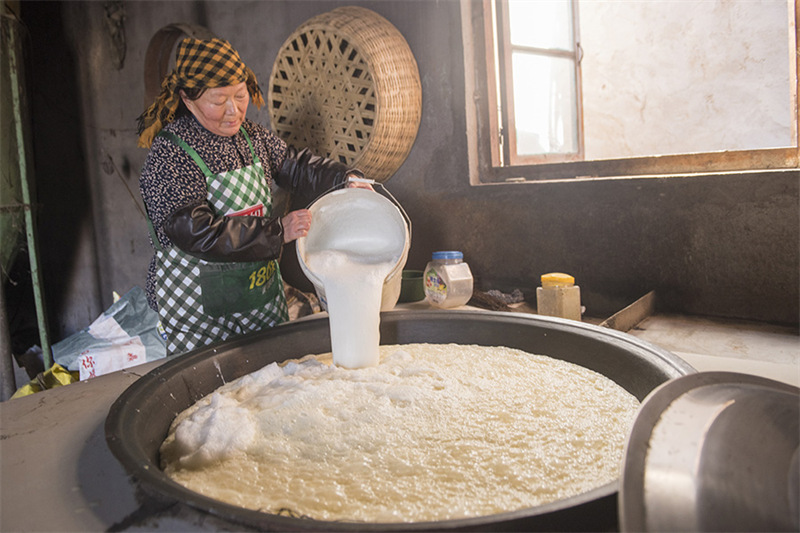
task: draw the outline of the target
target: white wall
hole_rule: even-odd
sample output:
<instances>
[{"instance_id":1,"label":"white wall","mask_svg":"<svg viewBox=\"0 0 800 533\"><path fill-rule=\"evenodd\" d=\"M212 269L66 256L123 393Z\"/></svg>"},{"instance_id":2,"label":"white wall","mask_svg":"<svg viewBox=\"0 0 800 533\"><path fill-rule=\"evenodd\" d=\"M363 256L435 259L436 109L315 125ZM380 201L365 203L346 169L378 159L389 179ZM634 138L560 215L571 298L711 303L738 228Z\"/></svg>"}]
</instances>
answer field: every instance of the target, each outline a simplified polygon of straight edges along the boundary
<instances>
[{"instance_id":1,"label":"white wall","mask_svg":"<svg viewBox=\"0 0 800 533\"><path fill-rule=\"evenodd\" d=\"M586 159L780 147L792 145L792 111L790 75L790 37L787 0L648 0L612 1L582 0L579 5L580 35L584 56L582 64Z\"/></svg>"}]
</instances>

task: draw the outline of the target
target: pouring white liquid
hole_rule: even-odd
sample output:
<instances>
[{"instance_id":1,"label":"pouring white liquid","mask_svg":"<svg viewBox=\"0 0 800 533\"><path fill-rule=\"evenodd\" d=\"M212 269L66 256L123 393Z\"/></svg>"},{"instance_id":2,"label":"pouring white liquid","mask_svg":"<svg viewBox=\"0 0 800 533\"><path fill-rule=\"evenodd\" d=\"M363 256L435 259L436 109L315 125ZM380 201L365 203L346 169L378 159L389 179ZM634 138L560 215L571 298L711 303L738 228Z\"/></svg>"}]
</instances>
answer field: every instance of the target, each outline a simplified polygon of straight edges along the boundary
<instances>
[{"instance_id":1,"label":"pouring white liquid","mask_svg":"<svg viewBox=\"0 0 800 533\"><path fill-rule=\"evenodd\" d=\"M397 262L397 258L387 261L345 251L323 250L306 255L306 266L317 276L324 286L330 325L333 360L334 364L349 368L360 368L377 365L379 361L380 327L380 309L384 281Z\"/></svg>"},{"instance_id":2,"label":"pouring white liquid","mask_svg":"<svg viewBox=\"0 0 800 533\"><path fill-rule=\"evenodd\" d=\"M308 235L297 240L297 252L301 268L312 283L329 315L333 361L336 365L348 368L363 368L378 365L380 312L394 306L399 296L401 272L408 252L410 236L404 217L394 204L376 192L364 189L351 188L338 190L323 196L311 205L312 220Z\"/></svg>"}]
</instances>

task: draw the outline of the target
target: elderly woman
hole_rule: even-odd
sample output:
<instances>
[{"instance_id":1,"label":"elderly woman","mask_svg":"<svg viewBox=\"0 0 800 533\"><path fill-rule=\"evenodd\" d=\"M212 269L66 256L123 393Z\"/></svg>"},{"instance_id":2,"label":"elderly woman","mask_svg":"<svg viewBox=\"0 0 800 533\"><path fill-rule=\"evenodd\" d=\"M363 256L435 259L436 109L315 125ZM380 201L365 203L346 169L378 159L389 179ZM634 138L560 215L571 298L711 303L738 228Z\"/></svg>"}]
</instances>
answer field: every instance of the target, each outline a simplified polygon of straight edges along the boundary
<instances>
[{"instance_id":1,"label":"elderly woman","mask_svg":"<svg viewBox=\"0 0 800 533\"><path fill-rule=\"evenodd\" d=\"M150 149L140 177L140 188L149 220L151 242L155 250L148 272L146 288L150 306L157 310L166 333L168 354L180 353L233 336L263 329L287 320L288 314L278 262L283 245L307 234L311 220L309 210L295 210L282 217L272 215L271 189L272 185L313 198L347 181L352 176L364 178L360 171L291 147L262 126L245 118L250 99L260 108L264 102L255 76L227 41L185 39L178 45L175 70L163 80L160 95L139 119L139 146Z\"/></svg>"}]
</instances>

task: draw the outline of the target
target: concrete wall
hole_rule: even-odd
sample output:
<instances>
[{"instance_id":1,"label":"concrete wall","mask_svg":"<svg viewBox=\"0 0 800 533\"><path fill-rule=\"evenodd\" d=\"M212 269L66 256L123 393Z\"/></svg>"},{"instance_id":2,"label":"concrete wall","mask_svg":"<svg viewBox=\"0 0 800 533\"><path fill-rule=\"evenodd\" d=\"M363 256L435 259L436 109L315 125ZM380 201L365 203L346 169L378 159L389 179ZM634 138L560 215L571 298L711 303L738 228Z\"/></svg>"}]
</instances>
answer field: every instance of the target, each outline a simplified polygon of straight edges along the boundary
<instances>
[{"instance_id":1,"label":"concrete wall","mask_svg":"<svg viewBox=\"0 0 800 533\"><path fill-rule=\"evenodd\" d=\"M146 152L136 147L136 119L144 107L143 71L145 50L152 35L167 23L184 22L205 26L233 43L264 86L281 43L299 25L312 16L349 3L371 8L392 22L406 38L418 62L423 88L423 113L418 137L410 156L387 185L409 213L415 230L407 268L422 268L434 249L462 249L482 289L519 287L530 294L544 271L561 270L577 276L589 315L605 317L652 289L657 291L662 311L797 324L798 318L799 172L766 172L699 176L470 186L468 176L463 55L459 4L453 0L425 1L318 1L124 2L125 55L121 68L108 29L103 2L23 2L22 16L30 31L30 87L33 103L35 150L46 289L54 341L86 326L111 303L112 290L122 293L136 285L143 286L151 253L138 190L138 174ZM268 116L251 106L252 118L268 124Z\"/></svg>"}]
</instances>

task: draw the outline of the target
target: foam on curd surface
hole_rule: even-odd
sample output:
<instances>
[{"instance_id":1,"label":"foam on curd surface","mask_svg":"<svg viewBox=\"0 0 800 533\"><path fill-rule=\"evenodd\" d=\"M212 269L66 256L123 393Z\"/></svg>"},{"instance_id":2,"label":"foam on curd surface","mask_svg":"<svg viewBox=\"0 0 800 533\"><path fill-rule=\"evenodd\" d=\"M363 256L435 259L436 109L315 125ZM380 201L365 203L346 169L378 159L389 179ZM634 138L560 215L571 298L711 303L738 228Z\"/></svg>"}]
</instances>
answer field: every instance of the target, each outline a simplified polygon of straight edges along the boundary
<instances>
[{"instance_id":1,"label":"foam on curd surface","mask_svg":"<svg viewBox=\"0 0 800 533\"><path fill-rule=\"evenodd\" d=\"M410 344L380 347L380 363L373 367L349 369L330 364L331 354L289 362L282 366L273 364L225 385L177 416L161 449L162 466L171 478L190 489L216 499L245 508L325 520L381 522L416 522L481 516L545 504L594 489L618 478L625 438L640 402L606 376L567 362L504 347Z\"/></svg>"}]
</instances>

